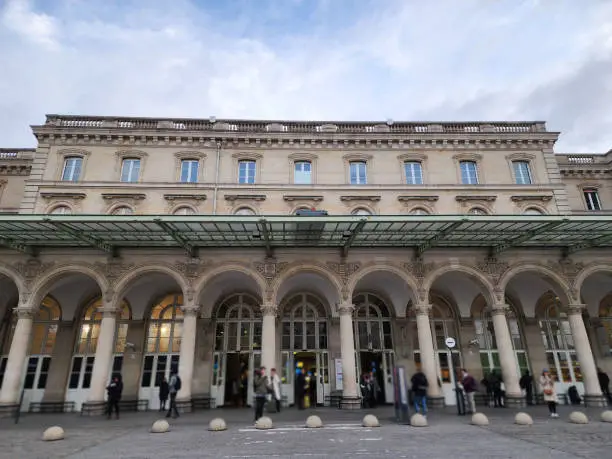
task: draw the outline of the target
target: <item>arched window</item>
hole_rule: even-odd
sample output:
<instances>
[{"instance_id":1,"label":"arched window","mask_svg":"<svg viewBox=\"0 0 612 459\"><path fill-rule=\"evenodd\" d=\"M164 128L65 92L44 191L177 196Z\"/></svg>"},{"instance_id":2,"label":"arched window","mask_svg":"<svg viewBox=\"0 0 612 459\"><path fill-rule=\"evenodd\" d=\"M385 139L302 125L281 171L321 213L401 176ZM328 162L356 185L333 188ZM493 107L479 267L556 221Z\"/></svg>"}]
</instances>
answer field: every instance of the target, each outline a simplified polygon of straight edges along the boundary
<instances>
[{"instance_id":1,"label":"arched window","mask_svg":"<svg viewBox=\"0 0 612 459\"><path fill-rule=\"evenodd\" d=\"M525 215L543 215L543 212L536 208L530 207L531 208L527 208L523 213Z\"/></svg>"},{"instance_id":2,"label":"arched window","mask_svg":"<svg viewBox=\"0 0 612 459\"><path fill-rule=\"evenodd\" d=\"M183 312L181 308L183 304L183 296L180 294L172 294L165 297L152 308L149 321L147 338L146 353L179 353L182 335Z\"/></svg>"},{"instance_id":3,"label":"arched window","mask_svg":"<svg viewBox=\"0 0 612 459\"><path fill-rule=\"evenodd\" d=\"M133 208L131 208L127 206L119 206L112 210L112 215L131 215L134 213L132 209Z\"/></svg>"},{"instance_id":4,"label":"arched window","mask_svg":"<svg viewBox=\"0 0 612 459\"><path fill-rule=\"evenodd\" d=\"M51 210L50 214L55 215L70 215L73 213L71 208L65 205L60 205L55 207Z\"/></svg>"},{"instance_id":5,"label":"arched window","mask_svg":"<svg viewBox=\"0 0 612 459\"><path fill-rule=\"evenodd\" d=\"M248 207L241 207L235 211L234 214L235 215L241 215L245 216L256 215L255 211Z\"/></svg>"},{"instance_id":6,"label":"arched window","mask_svg":"<svg viewBox=\"0 0 612 459\"><path fill-rule=\"evenodd\" d=\"M354 209L351 213L353 215L372 215L372 212L369 210L365 208L356 208L358 209Z\"/></svg>"},{"instance_id":7,"label":"arched window","mask_svg":"<svg viewBox=\"0 0 612 459\"><path fill-rule=\"evenodd\" d=\"M569 383L582 382L582 376L575 350L573 337L567 315L562 309L559 298L552 292L548 292L541 297L536 307L538 321L546 353L547 360L547 364L552 375L556 376L558 382L563 383Z\"/></svg>"},{"instance_id":8,"label":"arched window","mask_svg":"<svg viewBox=\"0 0 612 459\"><path fill-rule=\"evenodd\" d=\"M468 212L468 214L473 215L488 215L487 211L484 210L484 209L477 207L472 207Z\"/></svg>"},{"instance_id":9,"label":"arched window","mask_svg":"<svg viewBox=\"0 0 612 459\"><path fill-rule=\"evenodd\" d=\"M215 350L227 352L246 351L250 350L261 349L262 333L261 313L257 299L247 294L236 294L227 298L218 306L216 316L216 329Z\"/></svg>"},{"instance_id":10,"label":"arched window","mask_svg":"<svg viewBox=\"0 0 612 459\"><path fill-rule=\"evenodd\" d=\"M608 294L600 303L599 312L599 318L602 326L598 329L598 338L602 348L602 355L607 356L612 355L612 294Z\"/></svg>"},{"instance_id":11,"label":"arched window","mask_svg":"<svg viewBox=\"0 0 612 459\"><path fill-rule=\"evenodd\" d=\"M481 295L477 300L481 303L475 308L474 317L474 324L476 337L479 346L481 365L484 373L487 374L494 371L499 375L501 374L501 366L492 317L492 310L488 308L484 299ZM515 353L518 369L521 374L530 368L529 367L526 351L515 309L511 303L507 301L510 306L510 310L507 314L507 319L513 347Z\"/></svg>"},{"instance_id":12,"label":"arched window","mask_svg":"<svg viewBox=\"0 0 612 459\"><path fill-rule=\"evenodd\" d=\"M173 215L181 215L186 216L195 214L195 212L191 207L185 206L181 206L174 210Z\"/></svg>"},{"instance_id":13,"label":"arched window","mask_svg":"<svg viewBox=\"0 0 612 459\"><path fill-rule=\"evenodd\" d=\"M354 317L355 339L355 346L357 351L373 351L392 350L393 348L390 316L389 311L384 301L377 296L369 293L356 295L353 300L355 307Z\"/></svg>"},{"instance_id":14,"label":"arched window","mask_svg":"<svg viewBox=\"0 0 612 459\"><path fill-rule=\"evenodd\" d=\"M412 215L429 215L429 213L426 209L418 207L411 210L410 210L409 214Z\"/></svg>"},{"instance_id":15,"label":"arched window","mask_svg":"<svg viewBox=\"0 0 612 459\"><path fill-rule=\"evenodd\" d=\"M281 350L297 350L295 351L327 349L327 320L325 308L322 302L314 296L309 294L298 294L286 301L282 308L283 311L281 345Z\"/></svg>"}]
</instances>

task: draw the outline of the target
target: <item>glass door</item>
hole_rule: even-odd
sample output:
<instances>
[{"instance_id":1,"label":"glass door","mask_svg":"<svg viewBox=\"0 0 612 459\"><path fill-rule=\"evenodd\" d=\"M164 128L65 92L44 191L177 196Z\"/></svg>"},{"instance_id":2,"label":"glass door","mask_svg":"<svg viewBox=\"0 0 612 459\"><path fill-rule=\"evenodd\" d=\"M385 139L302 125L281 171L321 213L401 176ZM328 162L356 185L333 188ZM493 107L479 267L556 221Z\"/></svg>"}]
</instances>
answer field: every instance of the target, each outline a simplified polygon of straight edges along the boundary
<instances>
[{"instance_id":1,"label":"glass door","mask_svg":"<svg viewBox=\"0 0 612 459\"><path fill-rule=\"evenodd\" d=\"M248 384L248 388L247 403L251 406L253 406L254 398L253 382L254 372L255 369L259 370L261 367L261 351L254 351L249 353L249 361ZM269 376L270 369L266 369L266 374Z\"/></svg>"},{"instance_id":2,"label":"glass door","mask_svg":"<svg viewBox=\"0 0 612 459\"><path fill-rule=\"evenodd\" d=\"M25 377L23 386L24 392L24 398L21 407L21 411L26 411L29 409L30 403L38 403L42 401L49 371L51 360L51 356L32 356L28 358Z\"/></svg>"},{"instance_id":3,"label":"glass door","mask_svg":"<svg viewBox=\"0 0 612 459\"><path fill-rule=\"evenodd\" d=\"M86 402L88 396L94 364L94 356L77 355L72 358L72 365L66 395L66 401L71 402L75 402L75 410L80 411L82 403Z\"/></svg>"},{"instance_id":4,"label":"glass door","mask_svg":"<svg viewBox=\"0 0 612 459\"><path fill-rule=\"evenodd\" d=\"M393 371L394 367L394 351L385 351L383 354L383 369L384 381L385 403L394 403Z\"/></svg>"},{"instance_id":5,"label":"glass door","mask_svg":"<svg viewBox=\"0 0 612 459\"><path fill-rule=\"evenodd\" d=\"M146 355L144 359L139 394L139 399L145 399L149 401L149 408L153 410L158 410L160 406L159 397L159 387L164 378L169 382L170 373L173 368L178 369L179 361L179 354L155 354L153 355Z\"/></svg>"},{"instance_id":6,"label":"glass door","mask_svg":"<svg viewBox=\"0 0 612 459\"><path fill-rule=\"evenodd\" d=\"M212 376L211 393L211 397L215 402L215 407L221 407L224 405L225 393L225 387L224 383L225 377L225 355L220 352L214 352L213 359Z\"/></svg>"},{"instance_id":7,"label":"glass door","mask_svg":"<svg viewBox=\"0 0 612 459\"><path fill-rule=\"evenodd\" d=\"M294 387L293 384L295 375L293 354L289 351L282 351L281 354L282 366L280 375L281 379L281 395L287 397L287 405L293 405L295 401Z\"/></svg>"},{"instance_id":8,"label":"glass door","mask_svg":"<svg viewBox=\"0 0 612 459\"><path fill-rule=\"evenodd\" d=\"M329 380L329 359L327 351L321 351L317 353L317 400L318 404L323 405L325 400L325 397L330 395L331 386Z\"/></svg>"}]
</instances>

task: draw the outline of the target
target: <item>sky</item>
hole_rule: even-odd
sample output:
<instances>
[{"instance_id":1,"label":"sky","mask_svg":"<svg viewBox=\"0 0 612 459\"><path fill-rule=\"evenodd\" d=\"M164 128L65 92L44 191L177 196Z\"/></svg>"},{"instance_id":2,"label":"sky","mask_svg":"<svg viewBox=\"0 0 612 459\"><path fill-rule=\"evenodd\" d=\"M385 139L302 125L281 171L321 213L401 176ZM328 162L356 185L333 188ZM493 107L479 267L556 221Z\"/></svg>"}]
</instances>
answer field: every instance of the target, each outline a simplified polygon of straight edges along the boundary
<instances>
[{"instance_id":1,"label":"sky","mask_svg":"<svg viewBox=\"0 0 612 459\"><path fill-rule=\"evenodd\" d=\"M563 132L555 150L561 153L602 153L612 149L612 0L0 0L0 147L31 147L36 145L29 126L44 123L45 113L115 116L316 120L474 121L545 120L549 130Z\"/></svg>"}]
</instances>

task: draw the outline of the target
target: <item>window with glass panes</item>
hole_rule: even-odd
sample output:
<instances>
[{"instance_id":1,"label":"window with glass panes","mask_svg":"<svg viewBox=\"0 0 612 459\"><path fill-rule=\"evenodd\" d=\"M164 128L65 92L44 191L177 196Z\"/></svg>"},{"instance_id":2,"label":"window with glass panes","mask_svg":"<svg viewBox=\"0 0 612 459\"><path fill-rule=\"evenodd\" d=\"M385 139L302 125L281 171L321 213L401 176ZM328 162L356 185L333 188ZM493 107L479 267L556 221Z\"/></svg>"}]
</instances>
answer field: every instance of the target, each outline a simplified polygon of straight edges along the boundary
<instances>
[{"instance_id":1,"label":"window with glass panes","mask_svg":"<svg viewBox=\"0 0 612 459\"><path fill-rule=\"evenodd\" d=\"M186 159L181 161L181 183L194 183L198 181L198 177L199 161L194 159Z\"/></svg>"},{"instance_id":2,"label":"window with glass panes","mask_svg":"<svg viewBox=\"0 0 612 459\"><path fill-rule=\"evenodd\" d=\"M67 157L64 162L64 165L62 173L62 181L72 181L74 182L79 180L81 175L82 166L83 158L79 157Z\"/></svg>"},{"instance_id":3,"label":"window with glass panes","mask_svg":"<svg viewBox=\"0 0 612 459\"><path fill-rule=\"evenodd\" d=\"M357 351L371 351L392 350L393 348L391 325L389 310L384 301L374 294L366 293L357 295L352 299L355 306L354 317L354 327L355 347Z\"/></svg>"},{"instance_id":4,"label":"window with glass panes","mask_svg":"<svg viewBox=\"0 0 612 459\"><path fill-rule=\"evenodd\" d=\"M460 161L461 184L479 184L477 162L473 161Z\"/></svg>"},{"instance_id":5,"label":"window with glass panes","mask_svg":"<svg viewBox=\"0 0 612 459\"><path fill-rule=\"evenodd\" d=\"M592 189L584 188L583 193L587 209L591 211L598 211L602 209L600 200L597 189Z\"/></svg>"},{"instance_id":6,"label":"window with glass panes","mask_svg":"<svg viewBox=\"0 0 612 459\"><path fill-rule=\"evenodd\" d=\"M548 367L551 375L555 376L558 382L569 383L582 382L582 376L575 349L573 337L570 326L566 313L562 311L561 306L558 299L552 293L545 295L549 298L544 299L545 306L538 308L544 314L538 314L538 320L541 334L545 349Z\"/></svg>"},{"instance_id":7,"label":"window with glass panes","mask_svg":"<svg viewBox=\"0 0 612 459\"><path fill-rule=\"evenodd\" d=\"M216 317L215 351L228 352L260 350L262 341L262 318L259 303L256 298L246 294L235 294L224 299L217 308Z\"/></svg>"},{"instance_id":8,"label":"window with glass panes","mask_svg":"<svg viewBox=\"0 0 612 459\"><path fill-rule=\"evenodd\" d=\"M296 161L294 164L294 184L312 184L312 165L310 161Z\"/></svg>"},{"instance_id":9,"label":"window with glass panes","mask_svg":"<svg viewBox=\"0 0 612 459\"><path fill-rule=\"evenodd\" d=\"M240 184L254 184L256 175L256 161L250 160L241 160L238 164L239 171L238 182Z\"/></svg>"},{"instance_id":10,"label":"window with glass panes","mask_svg":"<svg viewBox=\"0 0 612 459\"><path fill-rule=\"evenodd\" d=\"M363 161L353 161L349 163L350 180L350 184L367 184L367 163Z\"/></svg>"},{"instance_id":11,"label":"window with glass panes","mask_svg":"<svg viewBox=\"0 0 612 459\"><path fill-rule=\"evenodd\" d=\"M300 293L289 298L282 306L283 316L281 328L281 349L286 351L317 350L327 350L328 326L326 310L323 304L318 298L313 295L304 293Z\"/></svg>"},{"instance_id":12,"label":"window with glass panes","mask_svg":"<svg viewBox=\"0 0 612 459\"><path fill-rule=\"evenodd\" d=\"M530 165L529 161L513 161L513 165L515 180L515 184L532 184L532 178L530 169Z\"/></svg>"},{"instance_id":13,"label":"window with glass panes","mask_svg":"<svg viewBox=\"0 0 612 459\"><path fill-rule=\"evenodd\" d=\"M413 185L419 185L423 184L422 166L420 162L416 161L405 161L404 166L406 184Z\"/></svg>"},{"instance_id":14,"label":"window with glass panes","mask_svg":"<svg viewBox=\"0 0 612 459\"><path fill-rule=\"evenodd\" d=\"M612 294L609 294L601 301L599 311L599 318L602 326L597 329L598 340L601 346L602 355L607 356L612 356Z\"/></svg>"},{"instance_id":15,"label":"window with glass panes","mask_svg":"<svg viewBox=\"0 0 612 459\"><path fill-rule=\"evenodd\" d=\"M122 161L121 182L138 182L139 178L141 164L141 160L137 158L127 158Z\"/></svg>"},{"instance_id":16,"label":"window with glass panes","mask_svg":"<svg viewBox=\"0 0 612 459\"><path fill-rule=\"evenodd\" d=\"M152 308L148 324L148 329L146 347L146 353L179 353L180 349L182 334L183 316L183 312L181 308L183 304L183 295L179 294L172 294L165 297Z\"/></svg>"}]
</instances>

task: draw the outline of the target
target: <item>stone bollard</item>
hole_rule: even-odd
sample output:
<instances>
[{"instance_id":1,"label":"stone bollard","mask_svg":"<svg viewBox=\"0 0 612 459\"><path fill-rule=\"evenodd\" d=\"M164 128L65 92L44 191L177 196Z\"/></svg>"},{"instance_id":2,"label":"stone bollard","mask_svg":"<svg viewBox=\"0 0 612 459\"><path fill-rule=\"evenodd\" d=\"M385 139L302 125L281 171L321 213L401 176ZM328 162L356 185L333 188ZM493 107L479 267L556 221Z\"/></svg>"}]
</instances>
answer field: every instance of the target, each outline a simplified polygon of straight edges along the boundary
<instances>
[{"instance_id":1,"label":"stone bollard","mask_svg":"<svg viewBox=\"0 0 612 459\"><path fill-rule=\"evenodd\" d=\"M532 417L528 414L523 412L520 412L516 414L515 418L514 423L518 425L524 425L529 426L533 425L533 421Z\"/></svg>"},{"instance_id":2,"label":"stone bollard","mask_svg":"<svg viewBox=\"0 0 612 459\"><path fill-rule=\"evenodd\" d=\"M487 426L489 425L489 421L486 415L482 413L474 413L471 419L471 423L472 425L481 426Z\"/></svg>"},{"instance_id":3,"label":"stone bollard","mask_svg":"<svg viewBox=\"0 0 612 459\"><path fill-rule=\"evenodd\" d=\"M307 418L306 423L306 427L309 428L321 428L323 425L322 421L319 416L313 415L312 415Z\"/></svg>"},{"instance_id":4,"label":"stone bollard","mask_svg":"<svg viewBox=\"0 0 612 459\"><path fill-rule=\"evenodd\" d=\"M225 421L221 418L216 418L212 420L211 420L209 424L209 431L223 431L227 430L227 426Z\"/></svg>"},{"instance_id":5,"label":"stone bollard","mask_svg":"<svg viewBox=\"0 0 612 459\"><path fill-rule=\"evenodd\" d=\"M380 424L376 416L367 414L363 419L362 424L363 427L375 428L373 427L380 427Z\"/></svg>"},{"instance_id":6,"label":"stone bollard","mask_svg":"<svg viewBox=\"0 0 612 459\"><path fill-rule=\"evenodd\" d=\"M601 413L601 417L600 418L602 422L611 423L612 423L612 411L610 410L608 410Z\"/></svg>"},{"instance_id":7,"label":"stone bollard","mask_svg":"<svg viewBox=\"0 0 612 459\"><path fill-rule=\"evenodd\" d=\"M163 420L158 420L154 422L151 428L151 433L165 433L169 431L170 430L170 426L168 422L168 421L161 419Z\"/></svg>"},{"instance_id":8,"label":"stone bollard","mask_svg":"<svg viewBox=\"0 0 612 459\"><path fill-rule=\"evenodd\" d=\"M271 429L273 428L273 424L272 419L266 416L263 416L256 421L255 426L257 429L264 430Z\"/></svg>"},{"instance_id":9,"label":"stone bollard","mask_svg":"<svg viewBox=\"0 0 612 459\"><path fill-rule=\"evenodd\" d=\"M63 428L59 426L53 426L46 429L43 433L42 440L45 441L54 441L61 440L65 438L65 433Z\"/></svg>"},{"instance_id":10,"label":"stone bollard","mask_svg":"<svg viewBox=\"0 0 612 459\"><path fill-rule=\"evenodd\" d=\"M419 413L415 413L410 419L410 425L414 427L426 427L428 426L428 422L426 417Z\"/></svg>"},{"instance_id":11,"label":"stone bollard","mask_svg":"<svg viewBox=\"0 0 612 459\"><path fill-rule=\"evenodd\" d=\"M588 417L584 413L577 411L575 411L569 414L569 422L575 424L588 424L589 422Z\"/></svg>"}]
</instances>

